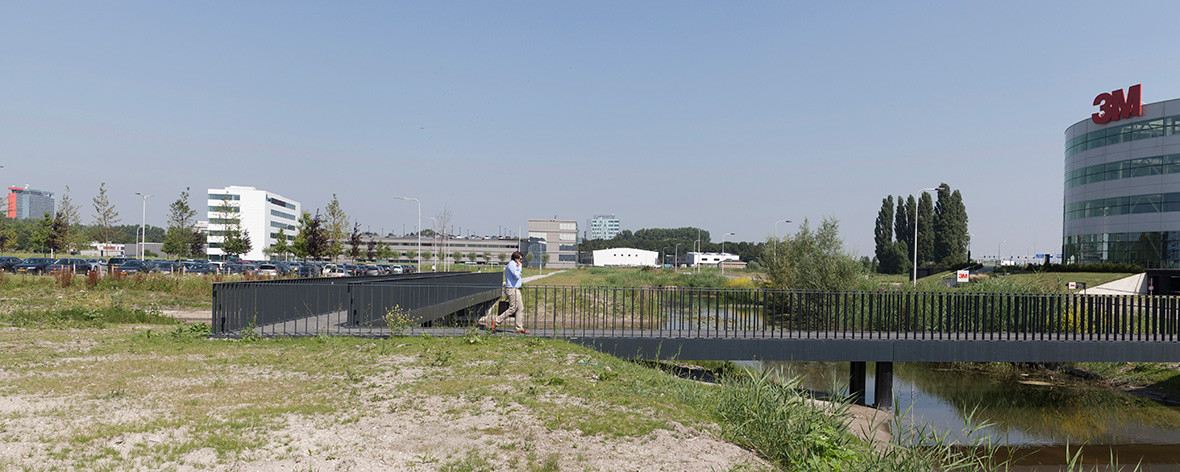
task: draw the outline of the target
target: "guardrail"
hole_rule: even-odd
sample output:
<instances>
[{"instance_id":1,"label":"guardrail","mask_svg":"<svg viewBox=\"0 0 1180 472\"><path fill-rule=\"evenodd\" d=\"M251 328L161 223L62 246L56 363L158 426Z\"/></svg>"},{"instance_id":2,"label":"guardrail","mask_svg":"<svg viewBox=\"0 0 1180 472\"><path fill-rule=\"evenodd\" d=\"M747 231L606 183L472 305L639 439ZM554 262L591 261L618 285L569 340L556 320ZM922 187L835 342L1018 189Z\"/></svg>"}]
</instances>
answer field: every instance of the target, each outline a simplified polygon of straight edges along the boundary
<instances>
[{"instance_id":1,"label":"guardrail","mask_svg":"<svg viewBox=\"0 0 1180 472\"><path fill-rule=\"evenodd\" d=\"M324 333L334 331L346 332L348 327L371 326L396 307L406 313L410 322L416 325L430 323L450 313L445 311L461 302L479 303L499 295L500 273L449 272L330 278L308 278L214 283L213 288L212 329L213 335L231 335L247 331L265 335L292 335Z\"/></svg>"},{"instance_id":2,"label":"guardrail","mask_svg":"<svg viewBox=\"0 0 1180 472\"><path fill-rule=\"evenodd\" d=\"M745 290L670 288L623 288L542 286L525 288L526 326L556 337L747 338L1033 340L1150 341L1176 342L1180 333L1180 297L1169 296L902 292L817 292L778 290Z\"/></svg>"},{"instance_id":3,"label":"guardrail","mask_svg":"<svg viewBox=\"0 0 1180 472\"><path fill-rule=\"evenodd\" d=\"M1180 296L902 292L825 292L683 288L633 288L554 286L527 286L522 290L525 326L535 336L581 338L724 339L820 339L1011 341L1107 341L1174 342L1180 340ZM460 272L341 278L292 279L214 284L213 334L232 335L250 330L263 335L310 335L326 333L389 336L392 319L410 332L447 325L469 328L487 305L500 296L500 274ZM463 319L446 318L463 310ZM437 335L459 333L436 330Z\"/></svg>"}]
</instances>

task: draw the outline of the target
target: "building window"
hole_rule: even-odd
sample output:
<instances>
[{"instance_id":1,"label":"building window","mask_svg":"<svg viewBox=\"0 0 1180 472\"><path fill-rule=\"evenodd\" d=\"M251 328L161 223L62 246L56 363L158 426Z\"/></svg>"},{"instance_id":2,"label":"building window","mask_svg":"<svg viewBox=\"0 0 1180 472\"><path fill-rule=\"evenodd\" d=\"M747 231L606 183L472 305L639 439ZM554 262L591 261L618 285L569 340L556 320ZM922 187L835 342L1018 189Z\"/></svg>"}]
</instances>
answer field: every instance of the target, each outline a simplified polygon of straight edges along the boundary
<instances>
[{"instance_id":1,"label":"building window","mask_svg":"<svg viewBox=\"0 0 1180 472\"><path fill-rule=\"evenodd\" d=\"M240 200L240 196L232 194L209 194L208 197L209 200L236 201Z\"/></svg>"},{"instance_id":2,"label":"building window","mask_svg":"<svg viewBox=\"0 0 1180 472\"><path fill-rule=\"evenodd\" d=\"M294 220L296 219L295 215L288 213L283 212L276 210L271 210L270 213L273 216L282 217L290 220Z\"/></svg>"}]
</instances>

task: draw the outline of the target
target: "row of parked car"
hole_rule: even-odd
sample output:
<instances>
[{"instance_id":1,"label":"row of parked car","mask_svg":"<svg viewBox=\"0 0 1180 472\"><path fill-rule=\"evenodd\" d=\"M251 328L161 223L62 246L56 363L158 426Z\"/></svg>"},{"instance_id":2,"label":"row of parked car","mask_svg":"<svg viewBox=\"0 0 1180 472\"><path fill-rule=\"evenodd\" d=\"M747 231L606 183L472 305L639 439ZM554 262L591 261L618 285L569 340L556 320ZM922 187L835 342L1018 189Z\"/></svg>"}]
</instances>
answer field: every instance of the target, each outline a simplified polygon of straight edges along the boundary
<instances>
[{"instance_id":1,"label":"row of parked car","mask_svg":"<svg viewBox=\"0 0 1180 472\"><path fill-rule=\"evenodd\" d=\"M140 273L233 274L248 274L266 276L282 276L293 275L303 277L327 276L338 277L370 275L388 275L414 272L414 266L391 264L339 264L316 262L266 262L244 261L213 262L205 260L172 261L159 259L145 260L122 257L114 257L108 260L100 259L30 257L26 259L14 257L0 257L0 271L24 274L46 274L68 271L81 275L88 275L91 271L130 274Z\"/></svg>"}]
</instances>

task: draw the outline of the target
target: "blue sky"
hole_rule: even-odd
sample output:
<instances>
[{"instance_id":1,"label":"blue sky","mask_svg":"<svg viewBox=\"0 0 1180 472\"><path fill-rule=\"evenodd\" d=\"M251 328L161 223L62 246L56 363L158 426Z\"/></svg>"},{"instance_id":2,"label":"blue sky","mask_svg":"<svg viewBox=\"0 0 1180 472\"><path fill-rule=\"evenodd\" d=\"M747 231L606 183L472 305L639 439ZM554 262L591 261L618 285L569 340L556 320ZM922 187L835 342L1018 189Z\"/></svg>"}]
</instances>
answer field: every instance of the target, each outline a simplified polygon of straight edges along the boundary
<instances>
[{"instance_id":1,"label":"blue sky","mask_svg":"<svg viewBox=\"0 0 1180 472\"><path fill-rule=\"evenodd\" d=\"M873 220L883 198L945 183L963 192L976 256L994 254L1001 240L1004 254L1060 251L1064 129L1092 114L1094 95L1142 82L1144 103L1180 98L1174 34L1180 3L1038 2L819 2L255 2L5 2L0 23L0 144L0 183L62 192L67 185L89 221L100 181L106 183L125 223L139 223L140 201L133 192L156 194L148 204L148 223L164 226L167 206L186 187L256 186L298 200L314 212L335 195L364 228L397 232L414 227L415 205L390 198L400 194L422 199L424 216L450 209L454 224L481 235L525 225L528 218L586 219L596 213L615 213L626 228L698 226L740 240L763 240L778 219L837 217L848 249L871 256Z\"/></svg>"}]
</instances>

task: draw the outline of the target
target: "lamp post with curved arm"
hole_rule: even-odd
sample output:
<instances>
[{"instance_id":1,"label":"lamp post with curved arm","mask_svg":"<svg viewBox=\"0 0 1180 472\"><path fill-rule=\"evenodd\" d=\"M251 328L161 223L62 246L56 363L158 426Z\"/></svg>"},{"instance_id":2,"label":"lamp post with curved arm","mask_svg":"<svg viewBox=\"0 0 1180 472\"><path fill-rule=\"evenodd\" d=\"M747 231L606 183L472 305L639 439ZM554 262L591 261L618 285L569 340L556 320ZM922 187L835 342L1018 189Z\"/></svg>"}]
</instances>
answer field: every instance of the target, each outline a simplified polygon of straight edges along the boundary
<instances>
[{"instance_id":1,"label":"lamp post with curved arm","mask_svg":"<svg viewBox=\"0 0 1180 472\"><path fill-rule=\"evenodd\" d=\"M421 271L421 202L416 198L398 196L394 199L413 201L417 203L418 212L417 251L417 266L416 271Z\"/></svg>"}]
</instances>

